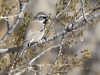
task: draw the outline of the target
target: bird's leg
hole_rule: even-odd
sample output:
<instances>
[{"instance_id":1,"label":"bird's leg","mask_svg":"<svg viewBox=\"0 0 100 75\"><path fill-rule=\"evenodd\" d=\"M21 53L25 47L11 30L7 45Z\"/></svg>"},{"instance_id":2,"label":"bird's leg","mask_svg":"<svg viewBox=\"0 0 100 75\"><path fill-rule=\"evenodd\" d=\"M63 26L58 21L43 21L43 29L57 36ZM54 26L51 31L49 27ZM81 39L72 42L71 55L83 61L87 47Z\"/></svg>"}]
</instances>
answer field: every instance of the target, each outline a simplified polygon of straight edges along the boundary
<instances>
[{"instance_id":1,"label":"bird's leg","mask_svg":"<svg viewBox=\"0 0 100 75\"><path fill-rule=\"evenodd\" d=\"M32 46L31 45L31 43L28 43L28 47Z\"/></svg>"},{"instance_id":2,"label":"bird's leg","mask_svg":"<svg viewBox=\"0 0 100 75\"><path fill-rule=\"evenodd\" d=\"M44 37L42 38L46 40L48 38Z\"/></svg>"},{"instance_id":3,"label":"bird's leg","mask_svg":"<svg viewBox=\"0 0 100 75\"><path fill-rule=\"evenodd\" d=\"M34 41L34 37L33 40L32 38L28 44L28 47L30 47L32 42Z\"/></svg>"}]
</instances>

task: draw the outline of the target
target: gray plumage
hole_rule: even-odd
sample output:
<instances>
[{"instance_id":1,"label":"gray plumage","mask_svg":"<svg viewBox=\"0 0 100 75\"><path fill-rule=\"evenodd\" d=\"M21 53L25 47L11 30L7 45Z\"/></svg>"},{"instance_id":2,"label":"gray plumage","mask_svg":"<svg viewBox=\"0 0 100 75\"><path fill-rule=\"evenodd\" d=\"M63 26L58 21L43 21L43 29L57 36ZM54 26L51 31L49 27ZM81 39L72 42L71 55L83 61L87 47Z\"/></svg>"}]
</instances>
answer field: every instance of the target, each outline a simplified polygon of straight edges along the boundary
<instances>
[{"instance_id":1,"label":"gray plumage","mask_svg":"<svg viewBox=\"0 0 100 75\"><path fill-rule=\"evenodd\" d=\"M29 44L30 47L30 43L39 41L43 36L45 31L45 26L49 18L48 17L44 12L39 12L36 16L34 20L31 22L30 23L26 30L24 34L23 39L24 40L23 43L22 47L18 54L16 58L16 60L17 62L19 58L21 58Z\"/></svg>"},{"instance_id":2,"label":"gray plumage","mask_svg":"<svg viewBox=\"0 0 100 75\"><path fill-rule=\"evenodd\" d=\"M24 40L22 47L22 49L21 49L17 58L20 58L23 54L25 50L28 45L29 44L33 42L37 42L38 41L43 37L45 29L44 28L44 23L43 25L40 21L39 23L38 20L33 20L29 25L27 29L24 34L25 34L23 38Z\"/></svg>"}]
</instances>

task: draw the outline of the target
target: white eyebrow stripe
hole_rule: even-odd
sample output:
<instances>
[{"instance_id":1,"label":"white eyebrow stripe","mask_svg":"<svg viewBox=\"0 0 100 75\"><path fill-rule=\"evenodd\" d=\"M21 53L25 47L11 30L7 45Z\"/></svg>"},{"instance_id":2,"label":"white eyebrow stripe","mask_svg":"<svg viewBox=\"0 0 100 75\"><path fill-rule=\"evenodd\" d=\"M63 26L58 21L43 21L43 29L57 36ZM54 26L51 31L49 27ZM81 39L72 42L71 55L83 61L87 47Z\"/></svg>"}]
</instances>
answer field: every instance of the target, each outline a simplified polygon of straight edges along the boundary
<instances>
[{"instance_id":1,"label":"white eyebrow stripe","mask_svg":"<svg viewBox=\"0 0 100 75\"><path fill-rule=\"evenodd\" d=\"M45 15L38 15L38 17L43 16L47 16Z\"/></svg>"}]
</instances>

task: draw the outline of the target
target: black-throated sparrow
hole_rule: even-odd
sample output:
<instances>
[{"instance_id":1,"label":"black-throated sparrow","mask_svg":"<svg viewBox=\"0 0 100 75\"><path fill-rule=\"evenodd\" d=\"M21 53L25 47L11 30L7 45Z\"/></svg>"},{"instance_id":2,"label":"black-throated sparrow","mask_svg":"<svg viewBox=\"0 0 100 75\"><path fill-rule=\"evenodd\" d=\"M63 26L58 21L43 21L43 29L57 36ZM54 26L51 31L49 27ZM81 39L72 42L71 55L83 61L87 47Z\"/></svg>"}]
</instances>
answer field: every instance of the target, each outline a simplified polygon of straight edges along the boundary
<instances>
[{"instance_id":1,"label":"black-throated sparrow","mask_svg":"<svg viewBox=\"0 0 100 75\"><path fill-rule=\"evenodd\" d=\"M39 41L43 36L45 31L46 26L45 28L45 26L47 22L49 19L47 15L43 12L39 12L36 16L34 20L32 21L31 21L24 34L23 41L24 39L22 47L18 54L16 60L17 58L16 62L19 58L21 58L23 54L24 53L26 48L31 45L30 44L30 43Z\"/></svg>"},{"instance_id":2,"label":"black-throated sparrow","mask_svg":"<svg viewBox=\"0 0 100 75\"><path fill-rule=\"evenodd\" d=\"M23 44L21 49L18 53L15 60L14 60L12 64L11 62L11 68L12 70L14 65L19 59L20 58L21 58L25 51L28 46L30 46L30 43L39 41L43 36L45 31L46 26L45 26L49 19L47 15L43 12L39 12L36 16L34 20L32 21L31 21L26 30L23 37ZM10 70L10 72L11 72L11 71Z\"/></svg>"}]
</instances>

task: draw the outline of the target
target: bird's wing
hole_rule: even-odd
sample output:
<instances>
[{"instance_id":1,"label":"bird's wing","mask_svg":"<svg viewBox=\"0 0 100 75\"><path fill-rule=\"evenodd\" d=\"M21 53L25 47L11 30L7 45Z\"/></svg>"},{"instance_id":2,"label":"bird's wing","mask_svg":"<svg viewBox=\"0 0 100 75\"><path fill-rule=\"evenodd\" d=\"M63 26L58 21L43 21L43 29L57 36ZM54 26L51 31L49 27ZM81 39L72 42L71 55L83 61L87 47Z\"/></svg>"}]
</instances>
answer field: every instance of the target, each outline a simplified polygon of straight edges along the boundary
<instances>
[{"instance_id":1,"label":"bird's wing","mask_svg":"<svg viewBox=\"0 0 100 75\"><path fill-rule=\"evenodd\" d=\"M22 47L20 51L19 51L17 56L16 57L16 58L12 64L13 66L15 63L16 62L20 59L18 58L21 58L24 53L28 43L29 43L30 40L32 40L32 38L36 38L37 36L37 35L41 34L40 31L41 33L41 29L42 31L44 27L43 27L42 23L41 23L36 20L35 20L31 22L25 32L24 37L24 42Z\"/></svg>"},{"instance_id":2,"label":"bird's wing","mask_svg":"<svg viewBox=\"0 0 100 75\"><path fill-rule=\"evenodd\" d=\"M40 31L43 30L44 27L43 26L40 21L39 23L37 20L35 20L31 22L28 27L26 31L25 30L24 41L25 41L29 40L37 36L34 36L40 34Z\"/></svg>"}]
</instances>

